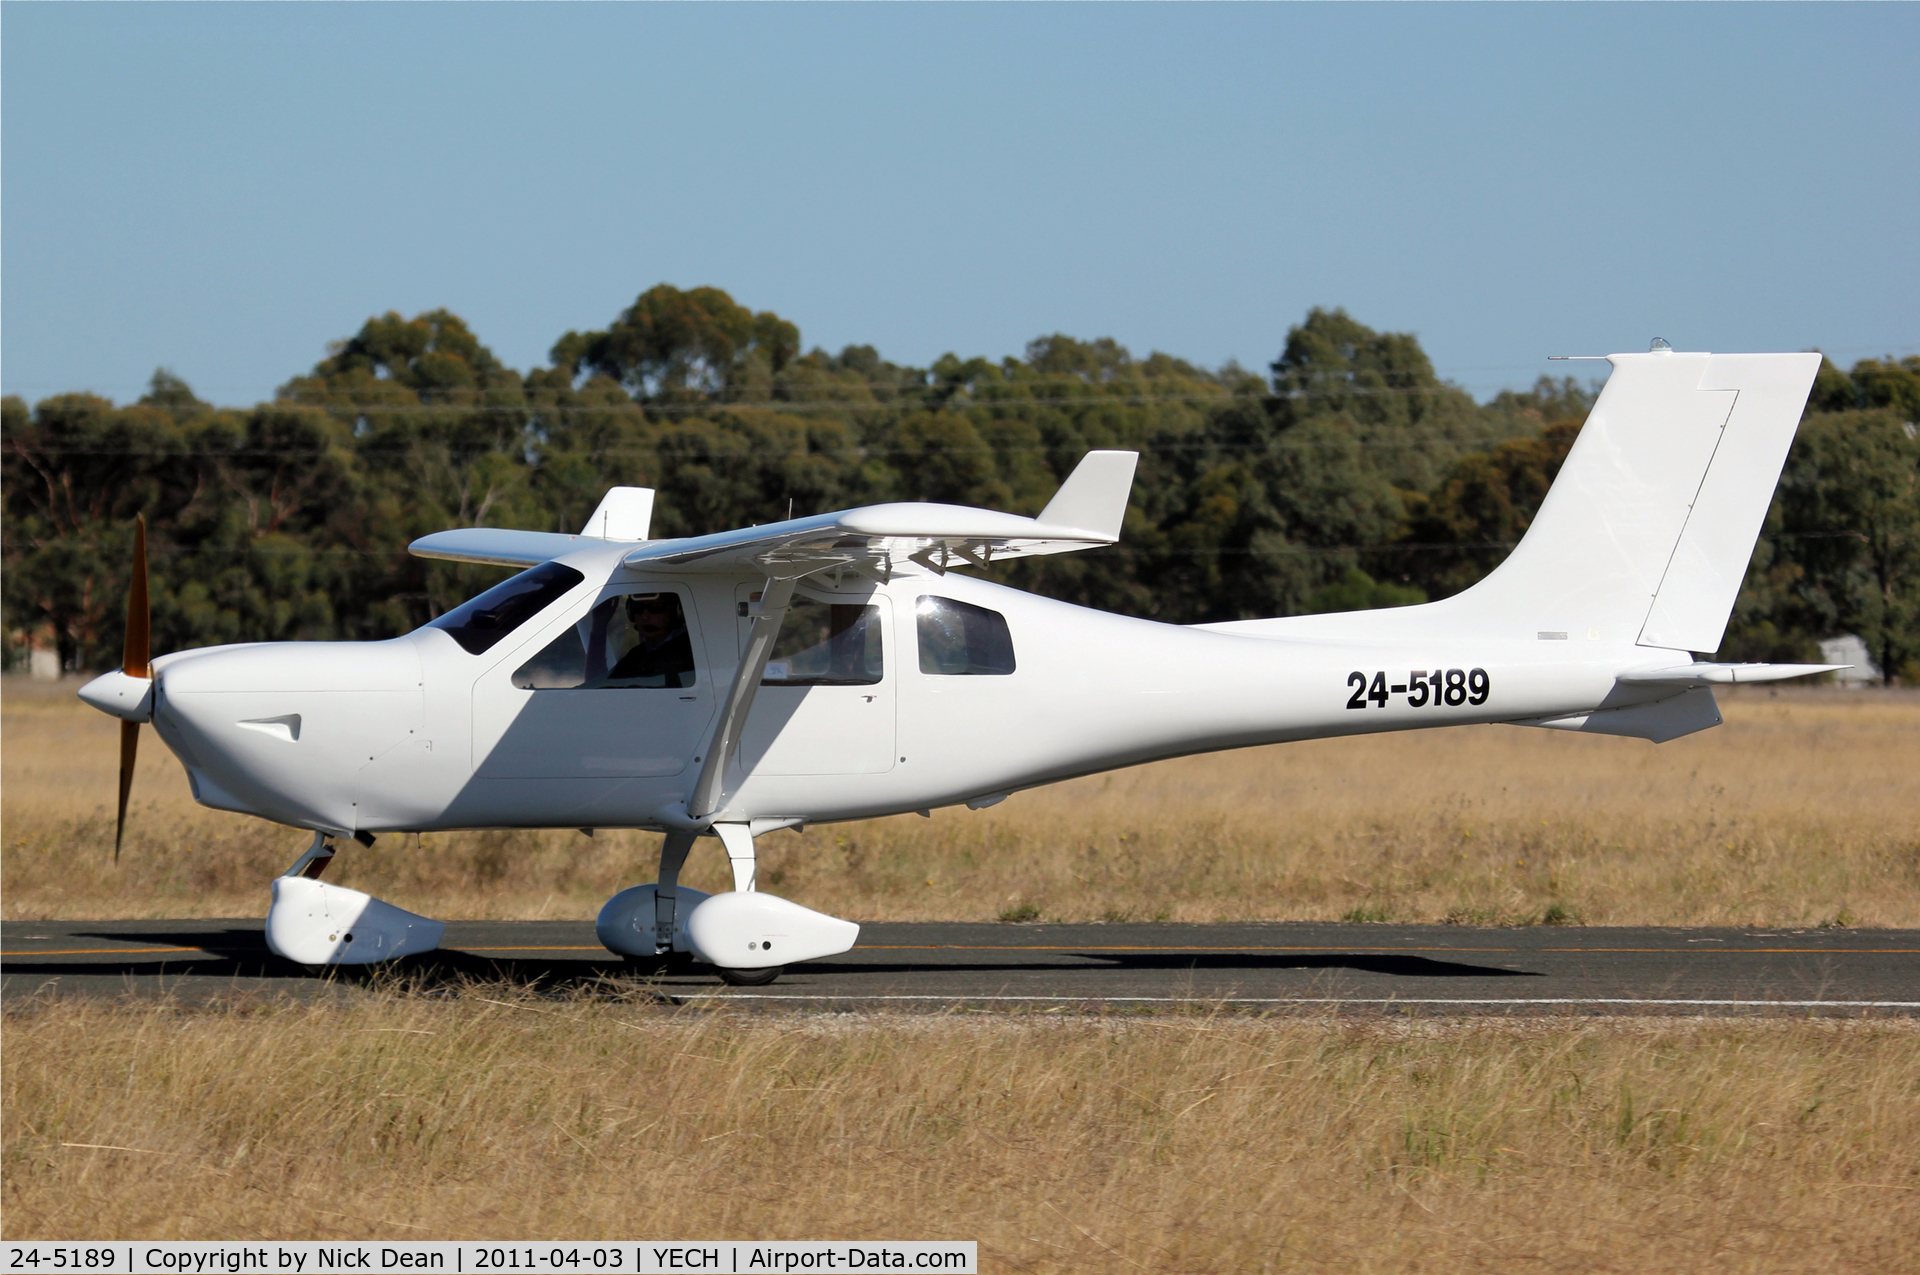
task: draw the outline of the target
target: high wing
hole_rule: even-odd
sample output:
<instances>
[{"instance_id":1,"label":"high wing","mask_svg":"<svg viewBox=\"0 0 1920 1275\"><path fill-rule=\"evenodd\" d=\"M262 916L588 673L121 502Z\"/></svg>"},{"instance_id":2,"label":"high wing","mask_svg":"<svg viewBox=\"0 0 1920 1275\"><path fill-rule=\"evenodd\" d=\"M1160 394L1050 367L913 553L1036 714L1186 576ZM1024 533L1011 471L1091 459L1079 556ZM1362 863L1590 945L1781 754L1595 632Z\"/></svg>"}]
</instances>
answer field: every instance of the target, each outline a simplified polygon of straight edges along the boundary
<instances>
[{"instance_id":1,"label":"high wing","mask_svg":"<svg viewBox=\"0 0 1920 1275\"><path fill-rule=\"evenodd\" d=\"M410 554L424 558L515 567L532 567L561 556L594 542L594 538L557 533L482 527L469 527L434 533L416 540L408 546Z\"/></svg>"},{"instance_id":2,"label":"high wing","mask_svg":"<svg viewBox=\"0 0 1920 1275\"><path fill-rule=\"evenodd\" d=\"M627 566L661 571L756 574L771 578L794 579L818 573L848 571L886 580L896 564L913 561L941 574L950 566L986 566L990 561L1074 551L1118 542L1138 454L1128 451L1089 451L1037 519L957 505L917 502L874 505L703 536L641 542L623 558ZM490 528L465 528L427 535L408 546L416 556L502 565L532 566L605 538Z\"/></svg>"},{"instance_id":3,"label":"high wing","mask_svg":"<svg viewBox=\"0 0 1920 1275\"><path fill-rule=\"evenodd\" d=\"M887 579L896 563L912 561L939 573L958 565L985 566L993 560L1067 552L1115 543L1119 537L1138 453L1123 451L1089 451L1037 519L957 505L917 502L874 505L700 537L646 543L625 556L626 566L694 572L750 573L789 580L821 572L851 571Z\"/></svg>"},{"instance_id":4,"label":"high wing","mask_svg":"<svg viewBox=\"0 0 1920 1275\"><path fill-rule=\"evenodd\" d=\"M532 567L590 544L603 541L646 541L655 492L647 488L617 486L609 489L578 535L482 527L456 529L424 536L409 545L409 552L419 557L505 566Z\"/></svg>"}]
</instances>

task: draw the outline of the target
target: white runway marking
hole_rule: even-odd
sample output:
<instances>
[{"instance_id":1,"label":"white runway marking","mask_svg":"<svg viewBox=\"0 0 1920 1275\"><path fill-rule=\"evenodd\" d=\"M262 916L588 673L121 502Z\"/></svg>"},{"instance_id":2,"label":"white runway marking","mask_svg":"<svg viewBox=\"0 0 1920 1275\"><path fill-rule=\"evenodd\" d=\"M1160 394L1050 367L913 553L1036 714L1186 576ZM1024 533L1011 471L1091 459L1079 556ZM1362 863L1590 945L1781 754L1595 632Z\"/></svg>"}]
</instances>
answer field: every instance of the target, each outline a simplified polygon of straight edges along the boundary
<instances>
[{"instance_id":1,"label":"white runway marking","mask_svg":"<svg viewBox=\"0 0 1920 1275\"><path fill-rule=\"evenodd\" d=\"M1281 997L1269 998L1190 996L1082 996L962 994L849 994L747 993L717 990L689 992L669 991L676 999L743 999L785 1001L973 1001L1107 1003L1193 1003L1283 1005L1480 1006L1612 1005L1654 1007L1865 1008L1894 1009L1920 1009L1920 1001L1665 999L1579 997L1557 998L1321 998Z\"/></svg>"}]
</instances>

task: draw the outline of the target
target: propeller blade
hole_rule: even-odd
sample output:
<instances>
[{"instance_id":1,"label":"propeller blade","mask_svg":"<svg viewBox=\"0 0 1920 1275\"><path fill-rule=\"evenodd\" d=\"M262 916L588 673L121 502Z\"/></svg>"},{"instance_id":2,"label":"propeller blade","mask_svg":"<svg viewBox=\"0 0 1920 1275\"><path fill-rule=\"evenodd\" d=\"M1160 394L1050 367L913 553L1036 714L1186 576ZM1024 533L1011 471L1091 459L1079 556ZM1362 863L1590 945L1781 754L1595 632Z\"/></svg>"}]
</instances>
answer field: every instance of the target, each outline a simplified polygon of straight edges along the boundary
<instances>
[{"instance_id":1,"label":"propeller blade","mask_svg":"<svg viewBox=\"0 0 1920 1275\"><path fill-rule=\"evenodd\" d=\"M119 774L118 809L114 850L114 863L118 865L124 832L127 807L133 778L140 731L139 722L123 721L121 727L120 769Z\"/></svg>"},{"instance_id":2,"label":"propeller blade","mask_svg":"<svg viewBox=\"0 0 1920 1275\"><path fill-rule=\"evenodd\" d=\"M123 672L130 677L151 678L151 641L145 520L143 514L136 517L133 561L129 589L127 618L123 651ZM127 807L133 778L139 739L139 723L125 720L121 728L120 765L114 863L118 865L124 834Z\"/></svg>"},{"instance_id":3,"label":"propeller blade","mask_svg":"<svg viewBox=\"0 0 1920 1275\"><path fill-rule=\"evenodd\" d=\"M150 678L150 616L145 521L143 513L136 518L133 563L129 589L127 619L123 652L123 672L131 677Z\"/></svg>"}]
</instances>

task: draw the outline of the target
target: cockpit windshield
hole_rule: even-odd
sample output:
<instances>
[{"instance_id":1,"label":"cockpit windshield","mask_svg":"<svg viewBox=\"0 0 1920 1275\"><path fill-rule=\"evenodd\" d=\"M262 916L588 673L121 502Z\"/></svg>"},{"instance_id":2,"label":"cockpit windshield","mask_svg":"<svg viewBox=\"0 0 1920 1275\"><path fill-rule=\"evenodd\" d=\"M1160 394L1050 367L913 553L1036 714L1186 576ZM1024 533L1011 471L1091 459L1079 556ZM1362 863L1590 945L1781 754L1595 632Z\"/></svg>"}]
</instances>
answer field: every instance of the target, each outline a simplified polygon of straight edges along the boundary
<instances>
[{"instance_id":1,"label":"cockpit windshield","mask_svg":"<svg viewBox=\"0 0 1920 1275\"><path fill-rule=\"evenodd\" d=\"M585 577L578 570L549 561L510 578L429 623L447 632L469 653L477 654L485 652L538 613L582 582Z\"/></svg>"}]
</instances>

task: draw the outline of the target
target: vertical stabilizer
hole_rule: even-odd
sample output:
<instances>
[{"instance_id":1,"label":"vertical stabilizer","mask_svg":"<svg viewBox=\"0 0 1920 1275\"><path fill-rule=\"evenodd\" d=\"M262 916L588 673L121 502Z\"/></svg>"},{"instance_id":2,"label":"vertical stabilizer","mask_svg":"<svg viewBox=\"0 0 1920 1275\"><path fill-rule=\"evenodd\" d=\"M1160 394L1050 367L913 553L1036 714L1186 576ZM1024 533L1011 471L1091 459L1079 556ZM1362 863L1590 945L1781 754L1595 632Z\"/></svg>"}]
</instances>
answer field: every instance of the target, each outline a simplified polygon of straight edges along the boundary
<instances>
[{"instance_id":1,"label":"vertical stabilizer","mask_svg":"<svg viewBox=\"0 0 1920 1275\"><path fill-rule=\"evenodd\" d=\"M1644 645L1709 652L1717 648L1819 362L1819 354L1716 355L1662 351L1611 356L1614 370L1524 539L1496 571L1452 601L1493 627L1580 639L1632 640Z\"/></svg>"},{"instance_id":2,"label":"vertical stabilizer","mask_svg":"<svg viewBox=\"0 0 1920 1275\"><path fill-rule=\"evenodd\" d=\"M1039 516L1038 521L1050 527L1073 528L1096 533L1110 541L1117 541L1120 536L1137 460L1137 452L1114 450L1093 450L1085 455Z\"/></svg>"},{"instance_id":3,"label":"vertical stabilizer","mask_svg":"<svg viewBox=\"0 0 1920 1275\"><path fill-rule=\"evenodd\" d=\"M617 486L609 489L582 529L581 535L621 541L642 541L648 538L655 491L649 488Z\"/></svg>"}]
</instances>

